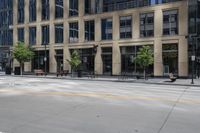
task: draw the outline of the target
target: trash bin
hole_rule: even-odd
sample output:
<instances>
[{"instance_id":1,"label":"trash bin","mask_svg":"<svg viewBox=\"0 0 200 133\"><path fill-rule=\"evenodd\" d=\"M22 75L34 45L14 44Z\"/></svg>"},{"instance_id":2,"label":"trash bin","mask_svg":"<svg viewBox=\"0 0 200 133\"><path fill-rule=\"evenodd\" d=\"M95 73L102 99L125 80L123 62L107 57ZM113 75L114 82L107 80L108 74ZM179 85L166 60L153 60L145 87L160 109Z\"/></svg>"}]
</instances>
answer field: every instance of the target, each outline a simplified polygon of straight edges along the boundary
<instances>
[{"instance_id":1,"label":"trash bin","mask_svg":"<svg viewBox=\"0 0 200 133\"><path fill-rule=\"evenodd\" d=\"M5 74L7 75L11 75L11 67L6 67L5 70Z\"/></svg>"},{"instance_id":2,"label":"trash bin","mask_svg":"<svg viewBox=\"0 0 200 133\"><path fill-rule=\"evenodd\" d=\"M14 72L15 75L20 75L20 67L15 67Z\"/></svg>"}]
</instances>

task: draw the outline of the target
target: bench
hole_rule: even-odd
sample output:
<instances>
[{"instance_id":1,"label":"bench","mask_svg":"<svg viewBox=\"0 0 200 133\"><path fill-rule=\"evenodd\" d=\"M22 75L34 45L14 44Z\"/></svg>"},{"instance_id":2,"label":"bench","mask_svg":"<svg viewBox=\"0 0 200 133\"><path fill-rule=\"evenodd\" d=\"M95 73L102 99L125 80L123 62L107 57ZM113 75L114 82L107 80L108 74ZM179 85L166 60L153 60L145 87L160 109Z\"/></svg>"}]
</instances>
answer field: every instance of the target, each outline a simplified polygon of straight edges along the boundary
<instances>
[{"instance_id":1,"label":"bench","mask_svg":"<svg viewBox=\"0 0 200 133\"><path fill-rule=\"evenodd\" d=\"M67 76L69 74L69 70L64 70L62 71L58 71L57 74L57 78L60 74L60 76L64 76L62 75Z\"/></svg>"},{"instance_id":2,"label":"bench","mask_svg":"<svg viewBox=\"0 0 200 133\"><path fill-rule=\"evenodd\" d=\"M34 71L35 75L38 75L36 76L40 75L44 75L44 71L41 69L35 69Z\"/></svg>"},{"instance_id":3,"label":"bench","mask_svg":"<svg viewBox=\"0 0 200 133\"><path fill-rule=\"evenodd\" d=\"M175 77L174 76L171 72L169 75L169 80L170 78L171 82L175 82L177 78Z\"/></svg>"}]
</instances>

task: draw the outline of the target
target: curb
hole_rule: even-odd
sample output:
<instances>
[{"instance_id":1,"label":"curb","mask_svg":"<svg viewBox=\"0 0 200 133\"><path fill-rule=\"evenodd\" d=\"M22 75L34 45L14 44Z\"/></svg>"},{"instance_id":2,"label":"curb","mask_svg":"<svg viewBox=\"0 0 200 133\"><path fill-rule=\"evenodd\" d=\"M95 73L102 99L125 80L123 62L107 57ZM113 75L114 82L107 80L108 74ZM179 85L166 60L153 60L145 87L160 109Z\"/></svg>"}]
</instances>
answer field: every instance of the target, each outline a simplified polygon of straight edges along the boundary
<instances>
[{"instance_id":1,"label":"curb","mask_svg":"<svg viewBox=\"0 0 200 133\"><path fill-rule=\"evenodd\" d=\"M162 85L177 86L181 86L196 87L200 87L200 85L185 84L173 83L174 84L170 83L165 83L161 82L163 83L153 82L147 82L135 80L136 79L131 80L127 79L129 80L114 79L106 80L106 79L90 78L66 78L52 77L36 76L29 76L25 75L21 76L17 75L0 75L2 76L17 77L33 78L38 78L49 79L53 79L68 80L72 80L76 81L80 80L85 81L97 81L102 82L100 81L107 82L113 82L128 83L146 84Z\"/></svg>"}]
</instances>

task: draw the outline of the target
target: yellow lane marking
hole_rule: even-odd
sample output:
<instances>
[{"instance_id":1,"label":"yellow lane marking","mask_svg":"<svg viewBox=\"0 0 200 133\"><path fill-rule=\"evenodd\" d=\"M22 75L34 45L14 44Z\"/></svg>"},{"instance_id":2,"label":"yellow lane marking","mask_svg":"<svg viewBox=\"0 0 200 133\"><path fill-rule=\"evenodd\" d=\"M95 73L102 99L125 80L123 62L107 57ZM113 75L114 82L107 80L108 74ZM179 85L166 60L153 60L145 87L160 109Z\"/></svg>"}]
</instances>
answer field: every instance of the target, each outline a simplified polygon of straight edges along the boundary
<instances>
[{"instance_id":1,"label":"yellow lane marking","mask_svg":"<svg viewBox=\"0 0 200 133\"><path fill-rule=\"evenodd\" d=\"M46 91L46 92L33 91L22 89L18 90L12 89L1 89L0 92L1 94L6 93L21 93L34 95L43 96L67 96L84 97L90 97L101 98L108 99L125 100L138 100L153 101L170 102L176 102L177 100L177 98L173 98L155 97L146 96L128 95L121 95L105 93L95 92L50 92ZM179 102L179 103L192 104L200 104L200 99L198 100L182 98Z\"/></svg>"}]
</instances>

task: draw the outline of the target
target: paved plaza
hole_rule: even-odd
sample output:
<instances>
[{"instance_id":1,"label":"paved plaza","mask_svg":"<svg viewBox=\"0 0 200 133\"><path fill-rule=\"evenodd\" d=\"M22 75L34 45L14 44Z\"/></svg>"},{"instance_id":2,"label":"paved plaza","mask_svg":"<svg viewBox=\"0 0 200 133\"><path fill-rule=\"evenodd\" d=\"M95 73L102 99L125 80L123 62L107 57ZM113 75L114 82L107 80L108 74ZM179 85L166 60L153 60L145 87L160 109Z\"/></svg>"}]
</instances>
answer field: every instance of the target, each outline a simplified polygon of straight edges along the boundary
<instances>
[{"instance_id":1,"label":"paved plaza","mask_svg":"<svg viewBox=\"0 0 200 133\"><path fill-rule=\"evenodd\" d=\"M0 76L0 132L7 133L199 133L200 129L200 87L165 85L160 85L136 83L132 83L113 81L99 81L81 80L53 79L22 77Z\"/></svg>"}]
</instances>

